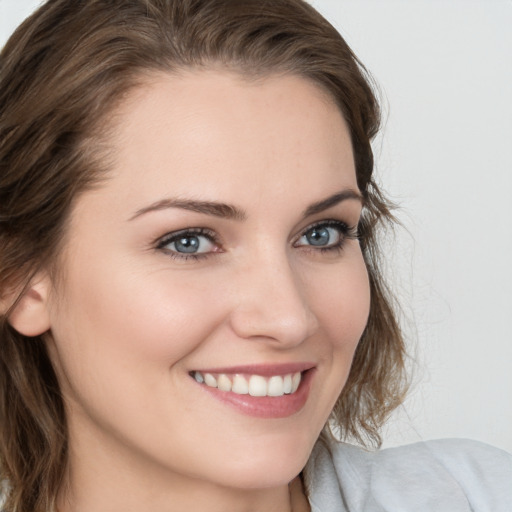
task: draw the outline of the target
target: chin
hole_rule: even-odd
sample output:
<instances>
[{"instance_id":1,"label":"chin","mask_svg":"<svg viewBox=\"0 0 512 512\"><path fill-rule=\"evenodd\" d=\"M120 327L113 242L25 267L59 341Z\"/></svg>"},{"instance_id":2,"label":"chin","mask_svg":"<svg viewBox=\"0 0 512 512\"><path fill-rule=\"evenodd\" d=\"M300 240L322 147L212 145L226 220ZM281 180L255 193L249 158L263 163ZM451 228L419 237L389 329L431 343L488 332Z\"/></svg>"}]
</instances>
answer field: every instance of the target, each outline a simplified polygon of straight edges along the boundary
<instances>
[{"instance_id":1,"label":"chin","mask_svg":"<svg viewBox=\"0 0 512 512\"><path fill-rule=\"evenodd\" d=\"M257 443L245 443L244 447L233 446L229 456L224 458L223 467L216 470L216 479L222 479L224 484L234 488L245 489L271 488L286 485L291 481L302 471L308 460L316 440L306 436L297 437L291 434L284 439L276 436L274 440L263 437Z\"/></svg>"},{"instance_id":2,"label":"chin","mask_svg":"<svg viewBox=\"0 0 512 512\"><path fill-rule=\"evenodd\" d=\"M245 459L243 470L235 469L220 482L223 486L244 490L275 488L289 484L303 469L307 461L308 457L306 457L302 460L280 460L277 456L263 464L254 465Z\"/></svg>"}]
</instances>

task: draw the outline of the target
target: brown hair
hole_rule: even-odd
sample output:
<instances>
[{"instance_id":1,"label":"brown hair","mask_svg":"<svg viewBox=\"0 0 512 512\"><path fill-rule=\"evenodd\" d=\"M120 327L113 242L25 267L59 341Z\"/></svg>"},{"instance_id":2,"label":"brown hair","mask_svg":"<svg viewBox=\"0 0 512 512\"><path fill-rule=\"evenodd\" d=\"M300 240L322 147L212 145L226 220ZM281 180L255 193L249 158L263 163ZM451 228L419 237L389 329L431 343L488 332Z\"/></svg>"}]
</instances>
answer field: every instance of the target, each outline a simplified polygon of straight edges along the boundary
<instances>
[{"instance_id":1,"label":"brown hair","mask_svg":"<svg viewBox=\"0 0 512 512\"><path fill-rule=\"evenodd\" d=\"M342 438L379 445L379 428L391 411L401 402L405 388L403 340L379 270L376 237L379 225L392 219L390 208L373 180L373 157L370 143L379 127L379 109L367 73L337 31L304 0L49 0L15 31L0 55L0 303L17 292L18 299L37 271L50 268L61 247L67 220L77 194L96 184L107 169L105 152L98 151L105 121L127 92L138 85L142 76L152 71L170 72L191 67L221 66L251 77L283 72L304 77L324 88L338 104L350 129L359 186L366 204L360 226L361 243L370 278L371 308L368 323L358 347L348 381L333 411L332 424L340 430ZM52 511L66 466L67 454L66 418L59 385L41 337L24 337L9 325L8 318L16 304L16 296L0 312L0 478L10 486L5 511Z\"/></svg>"}]
</instances>

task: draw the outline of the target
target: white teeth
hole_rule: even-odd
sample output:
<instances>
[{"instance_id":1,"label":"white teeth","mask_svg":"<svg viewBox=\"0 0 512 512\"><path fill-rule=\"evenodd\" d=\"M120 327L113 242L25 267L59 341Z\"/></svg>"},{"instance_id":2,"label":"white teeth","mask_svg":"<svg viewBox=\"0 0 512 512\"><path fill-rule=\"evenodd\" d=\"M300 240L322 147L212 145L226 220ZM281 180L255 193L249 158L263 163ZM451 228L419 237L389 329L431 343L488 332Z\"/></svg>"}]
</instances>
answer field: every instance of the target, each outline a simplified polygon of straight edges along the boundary
<instances>
[{"instance_id":1,"label":"white teeth","mask_svg":"<svg viewBox=\"0 0 512 512\"><path fill-rule=\"evenodd\" d=\"M232 391L237 394L248 394L249 392L249 385L246 379L241 375L237 375L234 376L231 392Z\"/></svg>"},{"instance_id":2,"label":"white teeth","mask_svg":"<svg viewBox=\"0 0 512 512\"><path fill-rule=\"evenodd\" d=\"M279 376L274 376L269 379L268 384L268 393L267 391L268 396L280 396L284 395L284 384L283 377Z\"/></svg>"},{"instance_id":3,"label":"white teeth","mask_svg":"<svg viewBox=\"0 0 512 512\"><path fill-rule=\"evenodd\" d=\"M292 379L292 388L291 393L295 393L297 390L301 381L301 376L300 372L296 372L298 373L293 374Z\"/></svg>"},{"instance_id":4,"label":"white teeth","mask_svg":"<svg viewBox=\"0 0 512 512\"><path fill-rule=\"evenodd\" d=\"M231 383L230 379L224 374L220 374L218 377L217 382L217 386L219 390L226 391L231 391L232 386Z\"/></svg>"},{"instance_id":5,"label":"white teeth","mask_svg":"<svg viewBox=\"0 0 512 512\"><path fill-rule=\"evenodd\" d=\"M290 394L292 390L292 376L293 375L289 374L285 376L283 380L283 390L285 394Z\"/></svg>"},{"instance_id":6,"label":"white teeth","mask_svg":"<svg viewBox=\"0 0 512 512\"><path fill-rule=\"evenodd\" d=\"M251 375L249 382L249 394L252 396L267 396L267 382L265 378L261 376L257 375Z\"/></svg>"},{"instance_id":7,"label":"white teeth","mask_svg":"<svg viewBox=\"0 0 512 512\"><path fill-rule=\"evenodd\" d=\"M296 392L300 384L302 376L300 372L278 376L265 377L258 375L245 376L240 374L236 374L231 376L227 374L219 374L213 375L210 373L201 374L198 370L193 373L194 379L199 383L227 392L232 392L238 394L248 394L255 397L265 397L263 396L278 397L287 394L292 394Z\"/></svg>"},{"instance_id":8,"label":"white teeth","mask_svg":"<svg viewBox=\"0 0 512 512\"><path fill-rule=\"evenodd\" d=\"M207 372L204 376L204 380L206 385L210 387L217 387L217 382L216 378L212 375L208 373Z\"/></svg>"}]
</instances>

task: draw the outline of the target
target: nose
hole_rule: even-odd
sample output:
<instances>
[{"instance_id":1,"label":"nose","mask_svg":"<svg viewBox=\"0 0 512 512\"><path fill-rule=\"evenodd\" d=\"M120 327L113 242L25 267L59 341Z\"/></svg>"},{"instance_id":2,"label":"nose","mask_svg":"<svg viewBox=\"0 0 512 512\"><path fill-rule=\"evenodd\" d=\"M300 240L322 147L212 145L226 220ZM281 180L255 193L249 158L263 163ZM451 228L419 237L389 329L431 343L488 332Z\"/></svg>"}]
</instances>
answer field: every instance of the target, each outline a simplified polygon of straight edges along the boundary
<instances>
[{"instance_id":1,"label":"nose","mask_svg":"<svg viewBox=\"0 0 512 512\"><path fill-rule=\"evenodd\" d=\"M283 348L288 348L298 345L313 334L318 328L318 321L309 304L307 290L299 275L290 265L286 257L279 262L267 255L264 261L260 259L255 260L241 269L236 283L235 306L232 310L230 319L231 327L239 337L247 339L261 339Z\"/></svg>"}]
</instances>

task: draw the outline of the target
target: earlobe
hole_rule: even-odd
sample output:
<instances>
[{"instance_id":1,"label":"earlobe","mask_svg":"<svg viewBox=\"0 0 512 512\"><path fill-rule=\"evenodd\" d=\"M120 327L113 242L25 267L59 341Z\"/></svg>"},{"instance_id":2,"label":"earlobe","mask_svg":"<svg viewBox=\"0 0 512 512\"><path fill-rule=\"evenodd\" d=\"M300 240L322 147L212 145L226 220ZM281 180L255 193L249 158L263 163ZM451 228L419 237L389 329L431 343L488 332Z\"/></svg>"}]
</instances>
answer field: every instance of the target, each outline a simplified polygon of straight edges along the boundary
<instances>
[{"instance_id":1,"label":"earlobe","mask_svg":"<svg viewBox=\"0 0 512 512\"><path fill-rule=\"evenodd\" d=\"M49 284L46 278L36 280L25 289L21 297L8 317L8 321L11 326L21 334L31 337L40 335L50 329L50 318L48 310L48 298Z\"/></svg>"}]
</instances>

